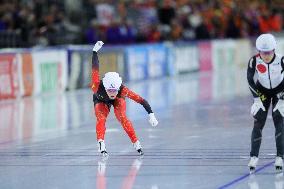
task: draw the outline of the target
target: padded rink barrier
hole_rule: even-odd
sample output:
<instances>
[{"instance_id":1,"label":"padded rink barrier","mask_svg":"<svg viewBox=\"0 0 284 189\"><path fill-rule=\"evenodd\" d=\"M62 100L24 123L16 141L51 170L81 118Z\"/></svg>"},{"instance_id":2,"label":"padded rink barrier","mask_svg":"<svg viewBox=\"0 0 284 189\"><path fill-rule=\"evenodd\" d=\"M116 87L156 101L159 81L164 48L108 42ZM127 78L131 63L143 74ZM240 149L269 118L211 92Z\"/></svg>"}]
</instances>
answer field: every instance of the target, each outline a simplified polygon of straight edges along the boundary
<instances>
[{"instance_id":1,"label":"padded rink barrier","mask_svg":"<svg viewBox=\"0 0 284 189\"><path fill-rule=\"evenodd\" d=\"M66 90L67 84L67 54L66 50L62 49L64 50L43 50L32 52L32 56L34 69L34 84L35 86L33 94L36 95L44 93L53 92L62 92Z\"/></svg>"},{"instance_id":2,"label":"padded rink barrier","mask_svg":"<svg viewBox=\"0 0 284 189\"><path fill-rule=\"evenodd\" d=\"M240 74L240 79L245 79L245 74L248 60L252 56L255 49L252 42L248 39L242 39L240 40L219 40L192 42L164 43L134 45L120 46L110 46L106 45L99 53L100 65L100 72L101 78L107 71L114 71L120 74L124 81L138 81L169 76L173 76L185 73L194 72L215 72L220 74L224 71L229 71L233 73ZM88 45L76 45L74 46L67 46L30 49L12 49L0 50L0 79L1 83L0 90L0 100L5 99L37 95L48 93L61 92L68 90L74 90L84 88L88 88L90 84L92 50L92 46ZM279 38L279 47L278 51L282 52L283 46L283 40Z\"/></svg>"},{"instance_id":3,"label":"padded rink barrier","mask_svg":"<svg viewBox=\"0 0 284 189\"><path fill-rule=\"evenodd\" d=\"M81 88L85 88L89 87L90 83L90 79L92 64L92 46L68 46L67 50L68 52L68 90L73 90ZM100 68L100 75L102 78L104 74L109 71L114 71L119 73L124 78L124 67L123 52L124 54L123 48L112 47L112 48L106 46L101 50L99 54Z\"/></svg>"},{"instance_id":4,"label":"padded rink barrier","mask_svg":"<svg viewBox=\"0 0 284 189\"><path fill-rule=\"evenodd\" d=\"M168 47L162 44L156 44L152 45L132 45L127 47L125 53L125 79L128 81L132 81L143 80L151 78L157 78L162 77L168 75L168 70L169 58Z\"/></svg>"},{"instance_id":5,"label":"padded rink barrier","mask_svg":"<svg viewBox=\"0 0 284 189\"><path fill-rule=\"evenodd\" d=\"M17 59L16 54L8 53L4 53L6 54L1 54L0 59L0 99L16 98L19 92L19 88L18 69L18 63Z\"/></svg>"},{"instance_id":6,"label":"padded rink barrier","mask_svg":"<svg viewBox=\"0 0 284 189\"><path fill-rule=\"evenodd\" d=\"M61 92L66 90L67 82L67 52L63 49L52 49L22 50L16 49L9 52L0 53L0 79L1 83L0 90L0 99L11 99L24 96L29 96L52 92Z\"/></svg>"}]
</instances>

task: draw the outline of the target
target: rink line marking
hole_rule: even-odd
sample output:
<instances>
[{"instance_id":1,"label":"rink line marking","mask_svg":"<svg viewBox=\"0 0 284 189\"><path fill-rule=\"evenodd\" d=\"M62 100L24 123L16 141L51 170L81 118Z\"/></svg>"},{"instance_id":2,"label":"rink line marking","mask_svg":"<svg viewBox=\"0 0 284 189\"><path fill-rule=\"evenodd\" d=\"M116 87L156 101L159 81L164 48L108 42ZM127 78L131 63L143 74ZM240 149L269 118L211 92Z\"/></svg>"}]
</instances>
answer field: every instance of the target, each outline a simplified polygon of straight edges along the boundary
<instances>
[{"instance_id":1,"label":"rink line marking","mask_svg":"<svg viewBox=\"0 0 284 189\"><path fill-rule=\"evenodd\" d=\"M237 178L230 182L218 188L219 189L223 189L228 188L237 183L240 182L245 179L251 175L252 174L248 173L244 175L238 178ZM270 162L257 169L256 170L254 174L255 174L272 165L273 165L274 161L273 161L271 162Z\"/></svg>"},{"instance_id":2,"label":"rink line marking","mask_svg":"<svg viewBox=\"0 0 284 189\"><path fill-rule=\"evenodd\" d=\"M247 157L239 157L241 156L232 157L232 155L224 155L220 157L219 155L211 155L207 156L201 155L188 155L182 154L168 155L162 154L164 155L150 155L146 154L145 156L144 154L144 159L175 159L196 160L237 160L235 159L242 160L247 159ZM16 153L0 153L1 156L0 159L7 157L63 157L99 157L99 154L95 153L83 153L79 152L63 153L51 153L53 152L45 153L25 153L20 152ZM122 157L126 157L137 156L137 154L132 153L128 153L128 151L125 151L125 154L114 154L113 152L112 157L115 159L119 159ZM264 157L261 159L272 159L269 157Z\"/></svg>"},{"instance_id":3,"label":"rink line marking","mask_svg":"<svg viewBox=\"0 0 284 189\"><path fill-rule=\"evenodd\" d=\"M98 166L97 163L91 164L62 164L64 163L60 164L55 162L54 164L47 164L39 163L21 164L0 164L0 167L20 167L25 166L30 167L28 166L35 167L59 167L63 166L70 167L87 167L89 166L96 167ZM179 167L177 166L184 167L219 167L221 166L232 167L232 165L214 165L206 164L202 165L190 164L152 164L146 164L142 166L145 167L154 167L152 166L159 167ZM108 167L129 167L129 164L109 164ZM242 165L233 165L233 167L239 167ZM89 161L91 160L87 160L84 162ZM133 160L132 158L131 160Z\"/></svg>"}]
</instances>

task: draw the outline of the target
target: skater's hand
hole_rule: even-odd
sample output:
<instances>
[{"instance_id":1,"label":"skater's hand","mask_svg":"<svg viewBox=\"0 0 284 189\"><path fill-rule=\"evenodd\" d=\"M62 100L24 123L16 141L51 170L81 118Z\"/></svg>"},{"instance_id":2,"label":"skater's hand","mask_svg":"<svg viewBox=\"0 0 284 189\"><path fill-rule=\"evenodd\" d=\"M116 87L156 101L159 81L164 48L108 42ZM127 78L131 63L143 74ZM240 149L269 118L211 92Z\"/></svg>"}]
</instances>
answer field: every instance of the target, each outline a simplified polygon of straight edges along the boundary
<instances>
[{"instance_id":1,"label":"skater's hand","mask_svg":"<svg viewBox=\"0 0 284 189\"><path fill-rule=\"evenodd\" d=\"M284 99L284 92L281 92L277 94L277 98L280 99L284 100L282 99Z\"/></svg>"},{"instance_id":2,"label":"skater's hand","mask_svg":"<svg viewBox=\"0 0 284 189\"><path fill-rule=\"evenodd\" d=\"M284 100L279 99L276 105L273 110L274 113L277 109L279 111L283 118L284 116Z\"/></svg>"},{"instance_id":3,"label":"skater's hand","mask_svg":"<svg viewBox=\"0 0 284 189\"><path fill-rule=\"evenodd\" d=\"M158 122L154 114L155 113L150 113L149 116L149 124L150 122L151 126L156 127L158 124Z\"/></svg>"},{"instance_id":4,"label":"skater's hand","mask_svg":"<svg viewBox=\"0 0 284 189\"><path fill-rule=\"evenodd\" d=\"M261 110L266 111L264 106L263 105L263 104L260 98L254 98L254 102L252 106L251 107L251 113L254 117L260 109L263 109Z\"/></svg>"},{"instance_id":5,"label":"skater's hand","mask_svg":"<svg viewBox=\"0 0 284 189\"><path fill-rule=\"evenodd\" d=\"M102 47L104 43L101 41L97 41L94 47L93 46L93 51L98 52L100 48L101 50L101 46Z\"/></svg>"}]
</instances>

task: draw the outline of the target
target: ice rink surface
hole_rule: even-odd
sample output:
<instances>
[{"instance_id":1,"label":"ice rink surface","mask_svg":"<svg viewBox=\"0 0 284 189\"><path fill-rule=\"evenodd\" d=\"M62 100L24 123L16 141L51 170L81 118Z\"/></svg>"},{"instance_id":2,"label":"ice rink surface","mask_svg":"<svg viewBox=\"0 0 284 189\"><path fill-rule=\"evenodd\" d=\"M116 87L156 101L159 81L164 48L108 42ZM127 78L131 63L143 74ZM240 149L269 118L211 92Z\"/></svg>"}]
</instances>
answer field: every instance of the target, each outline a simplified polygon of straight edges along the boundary
<instances>
[{"instance_id":1,"label":"ice rink surface","mask_svg":"<svg viewBox=\"0 0 284 189\"><path fill-rule=\"evenodd\" d=\"M101 158L97 151L95 125L91 91L86 89L60 94L51 94L40 96L0 102L0 189L58 189L62 188L75 189L206 189L222 188L259 189L284 189L284 177L280 174L276 174L273 166L275 151L274 129L270 112L263 134L259 165L255 175L249 175L247 164L249 159L250 141L253 120L249 113L252 99L246 83L245 71L213 74L207 73L203 74L197 73L187 74L172 78L155 79L141 82L126 83L127 86L148 100L160 124L154 128L149 125L147 113L140 105L128 100L127 112L134 125L137 134L143 146L145 155L141 158L134 149L122 128L115 118L112 110L107 122L107 131L105 140L110 157L106 160Z\"/></svg>"}]
</instances>

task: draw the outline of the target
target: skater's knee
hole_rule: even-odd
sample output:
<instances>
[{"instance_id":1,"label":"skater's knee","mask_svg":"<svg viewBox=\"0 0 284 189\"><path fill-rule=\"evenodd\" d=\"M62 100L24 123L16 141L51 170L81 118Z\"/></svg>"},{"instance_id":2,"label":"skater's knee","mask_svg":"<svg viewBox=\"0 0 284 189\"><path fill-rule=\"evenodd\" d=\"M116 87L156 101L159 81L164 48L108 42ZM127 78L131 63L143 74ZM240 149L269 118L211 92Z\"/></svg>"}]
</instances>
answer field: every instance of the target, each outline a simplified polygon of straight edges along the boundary
<instances>
[{"instance_id":1,"label":"skater's knee","mask_svg":"<svg viewBox=\"0 0 284 189\"><path fill-rule=\"evenodd\" d=\"M262 134L262 131L264 127L264 124L255 124L253 128L253 132L252 130L253 134L260 135Z\"/></svg>"},{"instance_id":2,"label":"skater's knee","mask_svg":"<svg viewBox=\"0 0 284 189\"><path fill-rule=\"evenodd\" d=\"M264 125L266 121L266 117L258 116L254 116L255 120L255 122L256 122L261 125Z\"/></svg>"},{"instance_id":3,"label":"skater's knee","mask_svg":"<svg viewBox=\"0 0 284 189\"><path fill-rule=\"evenodd\" d=\"M275 136L276 141L277 139L283 137L283 131L276 131Z\"/></svg>"},{"instance_id":4,"label":"skater's knee","mask_svg":"<svg viewBox=\"0 0 284 189\"><path fill-rule=\"evenodd\" d=\"M129 119L125 116L126 117L122 117L120 121L120 122L123 126L126 125L131 125L131 123Z\"/></svg>"},{"instance_id":5,"label":"skater's knee","mask_svg":"<svg viewBox=\"0 0 284 189\"><path fill-rule=\"evenodd\" d=\"M98 119L97 122L96 126L97 128L101 127L105 127L106 119Z\"/></svg>"},{"instance_id":6,"label":"skater's knee","mask_svg":"<svg viewBox=\"0 0 284 189\"><path fill-rule=\"evenodd\" d=\"M274 112L273 117L274 124L276 131L276 133L283 132L284 128L284 122L283 122L284 120L281 114L279 113Z\"/></svg>"},{"instance_id":7,"label":"skater's knee","mask_svg":"<svg viewBox=\"0 0 284 189\"><path fill-rule=\"evenodd\" d=\"M121 113L116 113L115 115L118 121L122 123L128 120L127 116L125 115L127 114Z\"/></svg>"},{"instance_id":8,"label":"skater's knee","mask_svg":"<svg viewBox=\"0 0 284 189\"><path fill-rule=\"evenodd\" d=\"M253 142L258 142L262 140L262 136L258 137L257 137L253 139Z\"/></svg>"},{"instance_id":9,"label":"skater's knee","mask_svg":"<svg viewBox=\"0 0 284 189\"><path fill-rule=\"evenodd\" d=\"M283 117L278 110L274 112L272 112L272 115L273 119L283 119Z\"/></svg>"},{"instance_id":10,"label":"skater's knee","mask_svg":"<svg viewBox=\"0 0 284 189\"><path fill-rule=\"evenodd\" d=\"M106 122L106 117L104 116L102 117L97 118L97 122L99 123L103 123Z\"/></svg>"},{"instance_id":11,"label":"skater's knee","mask_svg":"<svg viewBox=\"0 0 284 189\"><path fill-rule=\"evenodd\" d=\"M254 119L260 122L265 122L267 116L267 112L262 110L258 110L260 111L255 115L252 117L256 118Z\"/></svg>"}]
</instances>

